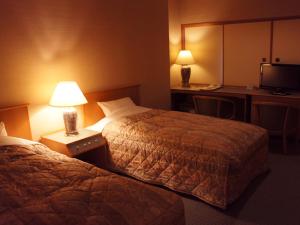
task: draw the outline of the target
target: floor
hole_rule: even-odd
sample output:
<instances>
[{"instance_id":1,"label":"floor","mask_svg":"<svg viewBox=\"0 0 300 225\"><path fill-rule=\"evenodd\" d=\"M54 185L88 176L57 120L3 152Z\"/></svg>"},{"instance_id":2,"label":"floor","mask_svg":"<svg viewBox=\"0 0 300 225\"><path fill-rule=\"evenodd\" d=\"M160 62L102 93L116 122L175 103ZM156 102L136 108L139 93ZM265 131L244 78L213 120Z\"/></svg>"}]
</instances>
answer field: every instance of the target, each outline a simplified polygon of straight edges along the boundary
<instances>
[{"instance_id":1,"label":"floor","mask_svg":"<svg viewBox=\"0 0 300 225\"><path fill-rule=\"evenodd\" d=\"M300 144L292 143L289 147L289 155L284 155L280 152L281 148L281 143L277 140L272 140L270 151L269 162L270 172L261 176L254 180L242 196L225 211L214 208L203 202L189 197L182 197L185 207L186 225L300 225Z\"/></svg>"}]
</instances>

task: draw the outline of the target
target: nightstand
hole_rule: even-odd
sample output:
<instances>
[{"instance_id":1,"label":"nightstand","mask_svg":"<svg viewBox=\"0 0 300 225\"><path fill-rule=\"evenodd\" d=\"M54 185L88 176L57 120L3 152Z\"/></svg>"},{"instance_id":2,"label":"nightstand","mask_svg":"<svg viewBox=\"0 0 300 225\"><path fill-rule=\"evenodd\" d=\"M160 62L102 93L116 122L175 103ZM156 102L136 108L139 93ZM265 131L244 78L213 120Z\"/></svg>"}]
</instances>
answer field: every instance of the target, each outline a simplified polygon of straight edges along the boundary
<instances>
[{"instance_id":1,"label":"nightstand","mask_svg":"<svg viewBox=\"0 0 300 225\"><path fill-rule=\"evenodd\" d=\"M96 165L96 166L105 168L106 164L107 156L107 142L102 136L100 132L93 131L85 129L80 129L78 135L74 136L66 136L64 131L62 131L48 135L42 137L40 141L51 149L57 152L61 153L70 157L73 157L92 164Z\"/></svg>"}]
</instances>

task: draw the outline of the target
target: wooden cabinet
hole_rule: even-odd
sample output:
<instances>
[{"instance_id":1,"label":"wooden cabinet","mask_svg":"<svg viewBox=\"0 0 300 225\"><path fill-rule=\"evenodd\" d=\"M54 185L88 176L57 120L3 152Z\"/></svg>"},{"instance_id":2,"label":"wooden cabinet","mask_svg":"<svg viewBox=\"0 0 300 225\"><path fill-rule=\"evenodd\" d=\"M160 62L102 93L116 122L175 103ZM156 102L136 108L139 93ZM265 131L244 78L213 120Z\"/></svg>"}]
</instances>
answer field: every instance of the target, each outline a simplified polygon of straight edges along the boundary
<instances>
[{"instance_id":1,"label":"wooden cabinet","mask_svg":"<svg viewBox=\"0 0 300 225\"><path fill-rule=\"evenodd\" d=\"M270 62L270 52L271 22L258 22L254 23L245 23L224 25L224 85L247 86L259 86L260 74L260 63L265 62Z\"/></svg>"},{"instance_id":2,"label":"wooden cabinet","mask_svg":"<svg viewBox=\"0 0 300 225\"><path fill-rule=\"evenodd\" d=\"M223 80L223 29L222 25L214 25L210 26L206 26L194 27L187 28L185 32L186 38L186 49L192 50L193 56L196 62L196 64L192 66L191 80L189 81L192 83L217 84L222 84Z\"/></svg>"},{"instance_id":3,"label":"wooden cabinet","mask_svg":"<svg viewBox=\"0 0 300 225\"><path fill-rule=\"evenodd\" d=\"M272 61L273 63L296 64L300 64L300 46L299 42L300 38L300 19L295 19L293 20L286 20L274 21L273 30L273 57Z\"/></svg>"}]
</instances>

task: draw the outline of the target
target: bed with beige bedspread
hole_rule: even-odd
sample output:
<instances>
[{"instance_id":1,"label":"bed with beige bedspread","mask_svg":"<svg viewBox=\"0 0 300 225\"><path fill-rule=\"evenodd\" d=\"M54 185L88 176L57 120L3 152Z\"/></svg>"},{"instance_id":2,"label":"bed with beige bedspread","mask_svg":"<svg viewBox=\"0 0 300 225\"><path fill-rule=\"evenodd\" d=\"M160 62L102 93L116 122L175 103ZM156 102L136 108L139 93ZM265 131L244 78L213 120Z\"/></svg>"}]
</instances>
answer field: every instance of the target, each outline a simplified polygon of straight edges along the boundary
<instances>
[{"instance_id":1,"label":"bed with beige bedspread","mask_svg":"<svg viewBox=\"0 0 300 225\"><path fill-rule=\"evenodd\" d=\"M217 207L224 208L240 196L250 182L258 175L266 171L267 167L268 143L268 135L264 129L253 125L235 121L219 119L211 117L172 111L156 110L152 110L145 112L125 117L112 122L105 126L102 135L107 139L109 146L109 165L110 169L124 173L146 182L162 185L174 190L195 196Z\"/></svg>"},{"instance_id":2,"label":"bed with beige bedspread","mask_svg":"<svg viewBox=\"0 0 300 225\"><path fill-rule=\"evenodd\" d=\"M183 204L180 198L173 193L116 175L75 159L70 158L52 151L40 144L22 145L0 146L0 225L26 225L30 224L39 225L64 225L71 224L90 225L95 224L108 225L184 225L184 215Z\"/></svg>"}]
</instances>

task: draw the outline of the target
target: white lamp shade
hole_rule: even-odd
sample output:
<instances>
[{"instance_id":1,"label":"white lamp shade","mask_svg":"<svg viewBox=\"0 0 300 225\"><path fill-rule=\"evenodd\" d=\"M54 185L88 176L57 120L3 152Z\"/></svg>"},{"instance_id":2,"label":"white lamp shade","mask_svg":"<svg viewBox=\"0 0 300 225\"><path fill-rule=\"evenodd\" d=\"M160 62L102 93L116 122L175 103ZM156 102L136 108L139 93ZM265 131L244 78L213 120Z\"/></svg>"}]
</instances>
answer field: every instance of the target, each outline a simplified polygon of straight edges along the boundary
<instances>
[{"instance_id":1,"label":"white lamp shade","mask_svg":"<svg viewBox=\"0 0 300 225\"><path fill-rule=\"evenodd\" d=\"M56 87L49 103L49 105L59 107L69 107L81 105L87 103L87 101L85 97L79 87L77 83L73 81L62 81L64 82L59 82Z\"/></svg>"},{"instance_id":2,"label":"white lamp shade","mask_svg":"<svg viewBox=\"0 0 300 225\"><path fill-rule=\"evenodd\" d=\"M192 55L191 51L187 50L181 50L178 55L176 60L176 64L183 65L190 65L195 63L194 59Z\"/></svg>"}]
</instances>

